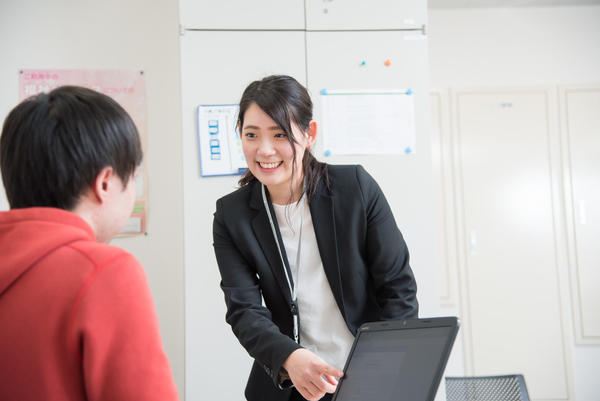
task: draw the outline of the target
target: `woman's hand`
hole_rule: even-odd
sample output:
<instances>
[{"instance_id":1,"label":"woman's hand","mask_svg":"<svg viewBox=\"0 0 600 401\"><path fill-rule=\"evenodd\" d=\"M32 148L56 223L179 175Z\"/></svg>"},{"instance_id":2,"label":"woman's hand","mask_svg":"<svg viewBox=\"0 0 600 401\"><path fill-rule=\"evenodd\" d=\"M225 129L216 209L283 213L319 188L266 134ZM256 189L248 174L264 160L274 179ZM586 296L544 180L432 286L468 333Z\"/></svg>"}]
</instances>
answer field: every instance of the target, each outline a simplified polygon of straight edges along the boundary
<instances>
[{"instance_id":1,"label":"woman's hand","mask_svg":"<svg viewBox=\"0 0 600 401\"><path fill-rule=\"evenodd\" d=\"M337 379L343 376L343 372L325 363L320 357L308 350L303 348L299 348L290 354L283 364L283 368L287 371L292 382L296 388L304 398L310 401L316 401L320 399L327 393L334 393L337 386Z\"/></svg>"}]
</instances>

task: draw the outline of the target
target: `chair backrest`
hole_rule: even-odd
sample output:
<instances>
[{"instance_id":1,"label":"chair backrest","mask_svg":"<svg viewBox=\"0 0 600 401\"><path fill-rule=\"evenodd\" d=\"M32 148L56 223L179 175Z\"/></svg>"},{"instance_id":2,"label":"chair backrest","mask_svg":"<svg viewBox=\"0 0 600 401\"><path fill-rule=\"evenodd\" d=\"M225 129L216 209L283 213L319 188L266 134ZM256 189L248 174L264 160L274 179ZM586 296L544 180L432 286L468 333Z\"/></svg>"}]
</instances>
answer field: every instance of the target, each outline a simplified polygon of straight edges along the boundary
<instances>
[{"instance_id":1,"label":"chair backrest","mask_svg":"<svg viewBox=\"0 0 600 401\"><path fill-rule=\"evenodd\" d=\"M460 377L445 377L446 389L446 401L530 401L524 378L520 373L514 375L492 376Z\"/></svg>"}]
</instances>

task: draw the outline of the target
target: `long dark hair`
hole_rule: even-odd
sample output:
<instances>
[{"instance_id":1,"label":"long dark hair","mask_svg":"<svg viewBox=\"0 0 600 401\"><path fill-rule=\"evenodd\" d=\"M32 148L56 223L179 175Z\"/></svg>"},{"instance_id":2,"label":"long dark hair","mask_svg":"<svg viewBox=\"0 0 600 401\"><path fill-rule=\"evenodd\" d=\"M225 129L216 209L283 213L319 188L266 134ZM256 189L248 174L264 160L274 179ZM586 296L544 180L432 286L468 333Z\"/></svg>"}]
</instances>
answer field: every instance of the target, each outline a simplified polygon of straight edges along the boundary
<instances>
[{"instance_id":1,"label":"long dark hair","mask_svg":"<svg viewBox=\"0 0 600 401\"><path fill-rule=\"evenodd\" d=\"M294 144L298 143L292 133L292 123L296 124L303 132L309 130L309 124L312 119L312 102L306 88L292 77L283 75L272 75L251 83L244 91L240 101L238 123L240 130L243 126L245 113L250 105L255 104L261 108L284 131L293 151L292 176L295 172L296 150ZM309 202L316 190L318 182L323 178L327 187L329 187L329 182L326 164L318 161L309 150L305 150L302 161L303 183L302 194L306 193ZM239 181L239 186L245 186L256 179L249 169ZM290 197L293 198L293 187Z\"/></svg>"}]
</instances>

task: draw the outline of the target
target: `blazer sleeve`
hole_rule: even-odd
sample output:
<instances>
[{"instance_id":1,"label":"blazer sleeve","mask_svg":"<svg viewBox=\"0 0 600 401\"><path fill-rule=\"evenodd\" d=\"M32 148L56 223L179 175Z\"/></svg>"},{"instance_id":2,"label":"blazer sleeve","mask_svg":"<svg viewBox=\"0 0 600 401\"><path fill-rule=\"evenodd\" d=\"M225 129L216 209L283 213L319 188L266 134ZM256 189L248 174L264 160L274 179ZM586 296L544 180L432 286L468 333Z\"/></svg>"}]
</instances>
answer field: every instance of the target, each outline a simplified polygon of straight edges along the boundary
<instances>
[{"instance_id":1,"label":"blazer sleeve","mask_svg":"<svg viewBox=\"0 0 600 401\"><path fill-rule=\"evenodd\" d=\"M271 312L262 303L260 283L256 269L251 266L237 247L227 227L222 200L218 200L213 222L213 244L217 261L221 276L221 288L224 294L227 309L226 320L231 327L236 337L252 358L258 362L272 379L275 385L282 389L280 373L283 363L291 353L301 346L280 331L278 327L272 320Z\"/></svg>"},{"instance_id":2,"label":"blazer sleeve","mask_svg":"<svg viewBox=\"0 0 600 401\"><path fill-rule=\"evenodd\" d=\"M381 310L380 319L386 320L418 317L418 302L416 297L417 285L409 261L409 251L401 233L398 228L389 205L376 181L366 172L362 166L357 166L356 174L364 204L367 222L366 243L368 267L374 283L376 300Z\"/></svg>"}]
</instances>

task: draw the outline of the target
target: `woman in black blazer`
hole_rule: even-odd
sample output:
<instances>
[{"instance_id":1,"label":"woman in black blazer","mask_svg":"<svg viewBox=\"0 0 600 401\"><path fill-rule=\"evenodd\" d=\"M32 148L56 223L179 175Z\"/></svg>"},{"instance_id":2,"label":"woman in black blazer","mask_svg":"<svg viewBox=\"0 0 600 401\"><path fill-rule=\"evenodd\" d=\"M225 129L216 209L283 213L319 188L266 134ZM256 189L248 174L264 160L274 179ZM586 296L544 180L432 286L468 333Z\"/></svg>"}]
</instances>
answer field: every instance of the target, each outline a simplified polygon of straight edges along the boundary
<instances>
[{"instance_id":1,"label":"woman in black blazer","mask_svg":"<svg viewBox=\"0 0 600 401\"><path fill-rule=\"evenodd\" d=\"M251 401L313 400L328 399L335 390L348 346L360 325L372 321L417 317L416 284L409 263L409 253L385 197L374 179L360 166L335 166L318 162L309 151L316 138L317 124L312 119L312 103L306 89L290 76L270 76L249 85L242 96L238 122L244 154L250 170L240 180L241 188L218 200L213 224L214 248L222 279L221 284L227 307L226 319L239 341L255 360L245 391L246 398ZM339 348L335 367L325 360L330 348Z\"/></svg>"}]
</instances>

